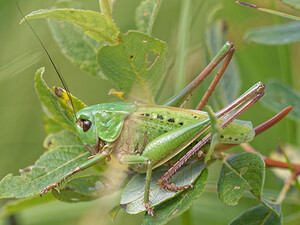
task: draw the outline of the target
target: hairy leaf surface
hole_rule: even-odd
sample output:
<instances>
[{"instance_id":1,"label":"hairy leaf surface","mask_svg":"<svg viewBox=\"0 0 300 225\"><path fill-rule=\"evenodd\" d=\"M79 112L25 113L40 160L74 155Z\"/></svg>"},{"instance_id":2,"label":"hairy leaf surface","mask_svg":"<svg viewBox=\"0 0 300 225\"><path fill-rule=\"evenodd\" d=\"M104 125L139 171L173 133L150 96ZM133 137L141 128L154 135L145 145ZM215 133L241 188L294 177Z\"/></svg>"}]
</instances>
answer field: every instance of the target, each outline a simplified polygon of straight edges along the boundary
<instances>
[{"instance_id":1,"label":"hairy leaf surface","mask_svg":"<svg viewBox=\"0 0 300 225\"><path fill-rule=\"evenodd\" d=\"M79 68L88 72L92 75L99 76L103 78L105 77L100 71L100 69L96 59L96 55L101 45L100 43L84 33L81 29L70 23L64 22L60 22L53 20L49 20L49 25L56 41L59 45L61 50L68 59L73 63L79 67Z\"/></svg>"},{"instance_id":2,"label":"hairy leaf surface","mask_svg":"<svg viewBox=\"0 0 300 225\"><path fill-rule=\"evenodd\" d=\"M223 163L218 184L218 196L220 200L229 205L236 205L241 197L244 191L249 190L260 200L264 181L265 169L265 165L263 159L259 155L252 153L244 153L240 154L237 154L228 158L223 161Z\"/></svg>"},{"instance_id":3,"label":"hairy leaf surface","mask_svg":"<svg viewBox=\"0 0 300 225\"><path fill-rule=\"evenodd\" d=\"M110 45L101 47L98 53L98 62L102 71L109 80L120 90L128 94L129 100L135 100L142 102L154 103L153 99L160 86L163 75L165 69L167 48L165 43L139 32L131 31L126 34L120 36L120 43L113 46Z\"/></svg>"},{"instance_id":4,"label":"hairy leaf surface","mask_svg":"<svg viewBox=\"0 0 300 225\"><path fill-rule=\"evenodd\" d=\"M78 141L75 135L71 132L66 130L58 133L49 135L45 141L45 145L49 150L40 157L33 166L29 167L18 176L14 176L10 173L0 181L0 198L22 198L37 195L42 191L42 189L56 182L60 181L65 174L75 168L88 158L89 154L82 143Z\"/></svg>"},{"instance_id":5,"label":"hairy leaf surface","mask_svg":"<svg viewBox=\"0 0 300 225\"><path fill-rule=\"evenodd\" d=\"M263 197L262 200L262 204L271 211L277 216L279 217L281 214L281 205L276 202L276 200L266 199L268 198Z\"/></svg>"}]
</instances>

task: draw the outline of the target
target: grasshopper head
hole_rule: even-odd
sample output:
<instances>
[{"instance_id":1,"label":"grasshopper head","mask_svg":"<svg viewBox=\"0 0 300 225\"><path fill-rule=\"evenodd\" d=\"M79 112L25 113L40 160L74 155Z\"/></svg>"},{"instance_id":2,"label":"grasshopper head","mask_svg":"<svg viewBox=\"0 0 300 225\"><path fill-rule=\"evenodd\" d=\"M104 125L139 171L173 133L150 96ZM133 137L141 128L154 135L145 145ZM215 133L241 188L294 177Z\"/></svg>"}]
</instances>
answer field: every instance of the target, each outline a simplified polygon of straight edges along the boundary
<instances>
[{"instance_id":1,"label":"grasshopper head","mask_svg":"<svg viewBox=\"0 0 300 225\"><path fill-rule=\"evenodd\" d=\"M137 107L136 104L123 102L118 102L116 103L107 103L95 105L88 107L82 109L76 113L75 125L76 131L79 137L83 143L92 146L96 146L99 138L102 141L111 143L116 140L119 136L121 132L125 118L132 112L136 110Z\"/></svg>"},{"instance_id":2,"label":"grasshopper head","mask_svg":"<svg viewBox=\"0 0 300 225\"><path fill-rule=\"evenodd\" d=\"M92 146L96 146L98 141L98 140L95 123L94 116L93 116L91 111L85 110L81 110L76 114L75 125L76 133L77 133L81 141L85 144Z\"/></svg>"}]
</instances>

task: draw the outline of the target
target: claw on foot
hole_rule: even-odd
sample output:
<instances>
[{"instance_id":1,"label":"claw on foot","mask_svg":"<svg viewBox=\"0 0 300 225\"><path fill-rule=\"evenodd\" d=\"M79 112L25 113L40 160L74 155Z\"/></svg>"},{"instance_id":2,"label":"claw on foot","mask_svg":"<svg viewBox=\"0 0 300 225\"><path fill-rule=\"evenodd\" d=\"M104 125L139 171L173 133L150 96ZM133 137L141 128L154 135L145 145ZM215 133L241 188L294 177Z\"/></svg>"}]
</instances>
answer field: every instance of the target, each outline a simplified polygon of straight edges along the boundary
<instances>
[{"instance_id":1,"label":"claw on foot","mask_svg":"<svg viewBox=\"0 0 300 225\"><path fill-rule=\"evenodd\" d=\"M200 159L204 157L205 156L204 152L200 150L197 155L198 159Z\"/></svg>"},{"instance_id":2,"label":"claw on foot","mask_svg":"<svg viewBox=\"0 0 300 225\"><path fill-rule=\"evenodd\" d=\"M52 189L58 186L58 184L56 183L53 184L45 188L41 191L40 196L42 197L43 194L45 194Z\"/></svg>"},{"instance_id":3,"label":"claw on foot","mask_svg":"<svg viewBox=\"0 0 300 225\"><path fill-rule=\"evenodd\" d=\"M42 197L42 195L47 193L48 191L48 189L46 188L42 190L40 194L40 197Z\"/></svg>"},{"instance_id":4,"label":"claw on foot","mask_svg":"<svg viewBox=\"0 0 300 225\"><path fill-rule=\"evenodd\" d=\"M163 188L168 190L177 192L178 191L185 190L189 188L193 189L194 186L192 184L186 185L185 185L178 187L168 183L168 182L161 180L160 179L157 183L157 184L161 184L161 185L160 189L164 189Z\"/></svg>"},{"instance_id":5,"label":"claw on foot","mask_svg":"<svg viewBox=\"0 0 300 225\"><path fill-rule=\"evenodd\" d=\"M152 216L153 218L154 216L154 211L151 207L149 203L147 203L149 202L145 203L145 207L147 210L148 215Z\"/></svg>"}]
</instances>

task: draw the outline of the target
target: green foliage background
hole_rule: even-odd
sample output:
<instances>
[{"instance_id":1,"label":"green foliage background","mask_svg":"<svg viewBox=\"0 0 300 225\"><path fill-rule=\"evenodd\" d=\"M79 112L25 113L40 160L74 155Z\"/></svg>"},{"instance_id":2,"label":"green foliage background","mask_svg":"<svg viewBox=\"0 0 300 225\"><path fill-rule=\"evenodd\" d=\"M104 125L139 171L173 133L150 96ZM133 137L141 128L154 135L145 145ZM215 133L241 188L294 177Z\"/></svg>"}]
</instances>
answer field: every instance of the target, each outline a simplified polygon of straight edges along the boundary
<instances>
[{"instance_id":1,"label":"green foliage background","mask_svg":"<svg viewBox=\"0 0 300 225\"><path fill-rule=\"evenodd\" d=\"M42 112L39 100L35 92L33 79L35 71L42 66L46 66L46 73L44 77L49 85L61 85L53 69L36 39L26 25L18 26L21 18L14 1L8 0L0 0L0 50L0 110L1 125L0 134L0 178L11 172L17 174L18 170L34 163L44 151L42 145L45 135L42 118ZM191 81L205 66L204 44L209 12L223 5L223 10L217 11L214 17L225 19L228 26L228 39L234 43L236 48L236 60L240 69L243 91L258 81L264 81L270 78L276 78L293 86L298 91L300 87L299 69L300 45L296 43L284 46L268 46L251 43L246 45L243 38L247 30L254 28L290 21L286 19L279 19L266 14L237 5L234 0L217 0L203 1L193 0L191 13L192 25L187 35L190 41L190 47L187 56L186 82ZM119 101L114 97L106 95L111 87L109 82L100 78L90 76L69 62L61 53L57 45L53 40L51 33L43 20L33 20L31 23L45 44L55 62L64 76L72 93L89 105L105 102ZM104 224L107 220L106 211L110 210L114 205L104 204L109 201L105 198L93 202L73 204L54 202L37 208L29 209L17 214L16 219L22 224ZM250 207L257 205L257 201L246 194L238 206L230 207L218 201L216 194L216 184L219 171L215 174L211 173L205 191L190 212L194 221L200 221L204 224L226 224ZM171 78L175 76L174 58L176 53L178 37L177 33L180 15L180 10L184 2L179 0L163 0L151 35L165 41L168 47L168 78L165 83L166 88L162 90L162 100L171 96L176 81ZM278 146L278 139L296 144L299 138L296 125L287 118L280 124L263 134L255 138L252 144L257 150L266 155ZM139 4L140 0L116 0L113 15L122 32L132 29L136 29L134 20L135 10ZM275 114L258 103L240 118L250 120L257 125L271 117ZM40 8L51 8L55 1L22 0L19 4L25 14ZM270 170L266 171L265 192L277 195L282 185L282 181L275 177ZM276 2L279 9L284 12L299 15L300 13L276 1L249 1L247 2L271 8ZM141 224L142 216L130 216L122 211L114 223ZM294 201L287 199L283 205L283 215L295 212L300 209ZM85 0L86 7L99 12L98 0ZM169 224L180 224L180 218ZM297 224L298 220L286 224ZM6 224L2 220L0 224Z\"/></svg>"}]
</instances>

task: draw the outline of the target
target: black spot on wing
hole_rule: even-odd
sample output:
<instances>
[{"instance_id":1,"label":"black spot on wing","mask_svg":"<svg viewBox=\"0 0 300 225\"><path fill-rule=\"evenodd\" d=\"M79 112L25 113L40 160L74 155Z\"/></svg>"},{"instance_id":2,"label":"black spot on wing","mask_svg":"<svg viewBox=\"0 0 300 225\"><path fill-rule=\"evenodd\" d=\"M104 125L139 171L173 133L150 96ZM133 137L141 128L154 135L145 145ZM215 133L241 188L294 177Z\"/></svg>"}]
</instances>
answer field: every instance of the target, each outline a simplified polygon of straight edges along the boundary
<instances>
[{"instance_id":1,"label":"black spot on wing","mask_svg":"<svg viewBox=\"0 0 300 225\"><path fill-rule=\"evenodd\" d=\"M174 118L170 118L169 120L168 118L168 122L175 123L175 119Z\"/></svg>"},{"instance_id":2,"label":"black spot on wing","mask_svg":"<svg viewBox=\"0 0 300 225\"><path fill-rule=\"evenodd\" d=\"M162 115L159 114L158 113L157 118L163 120L164 119Z\"/></svg>"}]
</instances>

